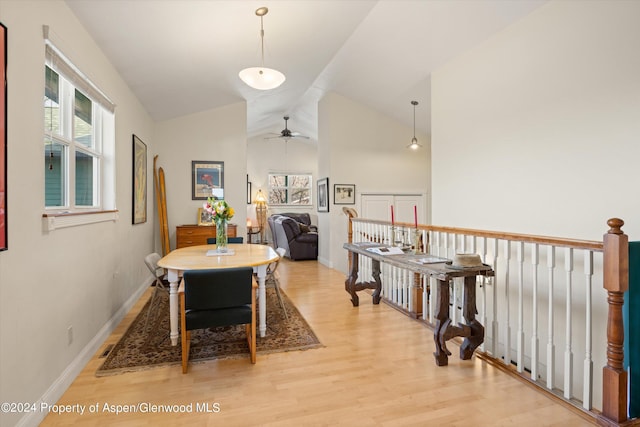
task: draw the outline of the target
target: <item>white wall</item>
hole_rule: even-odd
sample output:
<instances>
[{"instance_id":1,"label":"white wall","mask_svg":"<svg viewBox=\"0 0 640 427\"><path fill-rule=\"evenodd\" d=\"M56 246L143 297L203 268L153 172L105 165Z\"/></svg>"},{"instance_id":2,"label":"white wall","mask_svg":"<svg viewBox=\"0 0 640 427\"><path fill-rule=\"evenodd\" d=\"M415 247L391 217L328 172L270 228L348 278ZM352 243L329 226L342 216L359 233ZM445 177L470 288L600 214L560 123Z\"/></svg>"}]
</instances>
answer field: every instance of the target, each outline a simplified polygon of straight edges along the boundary
<instances>
[{"instance_id":1,"label":"white wall","mask_svg":"<svg viewBox=\"0 0 640 427\"><path fill-rule=\"evenodd\" d=\"M131 220L132 133L136 134L148 145L150 153L155 149L152 135L153 123L117 73L63 2L59 1L0 1L0 20L8 27L8 192L8 251L0 252L0 402L38 402L41 398L53 404L59 396L127 310L130 298L149 283L150 278L142 258L153 249L153 221L133 226ZM42 220L44 195L43 106L44 59L43 23L48 25L59 48L116 103L116 206L120 213L118 221L60 229L49 233L43 231ZM0 426L14 426L23 414L0 413ZM26 415L32 425L38 424L39 414ZM67 329L73 326L73 343L67 344ZM152 178L147 193L153 195ZM152 217L150 202L148 216Z\"/></svg>"},{"instance_id":2,"label":"white wall","mask_svg":"<svg viewBox=\"0 0 640 427\"><path fill-rule=\"evenodd\" d=\"M377 111L336 93L329 93L319 102L319 155L318 178L329 177L330 208L328 213L319 213L319 261L343 272L347 272L347 255L342 246L347 237L347 218L342 212L343 205L333 205L333 184L356 184L356 205L349 205L360 212L360 195L367 192L390 193L414 193L428 195L430 191L430 144L427 135L417 133L416 136L424 148L415 151L406 148L413 136L413 129ZM421 94L416 94L416 99L421 99Z\"/></svg>"},{"instance_id":3,"label":"white wall","mask_svg":"<svg viewBox=\"0 0 640 427\"><path fill-rule=\"evenodd\" d=\"M197 224L197 211L203 204L204 200L192 200L191 179L192 161L224 161L224 198L234 209L236 213L230 222L237 224L237 236L246 236L246 174L247 169L246 102L233 104L157 123L154 132L158 153L157 167L163 167L166 182L167 214L171 248L175 250L175 228L178 224Z\"/></svg>"},{"instance_id":4,"label":"white wall","mask_svg":"<svg viewBox=\"0 0 640 427\"><path fill-rule=\"evenodd\" d=\"M434 224L600 240L607 229L606 219L617 216L628 222L624 228L632 241L640 239L639 200L636 187L640 179L640 78L640 26L636 23L640 12L640 2L618 1L571 2L555 1L543 6L486 42L439 69L432 77L433 220Z\"/></svg>"}]
</instances>

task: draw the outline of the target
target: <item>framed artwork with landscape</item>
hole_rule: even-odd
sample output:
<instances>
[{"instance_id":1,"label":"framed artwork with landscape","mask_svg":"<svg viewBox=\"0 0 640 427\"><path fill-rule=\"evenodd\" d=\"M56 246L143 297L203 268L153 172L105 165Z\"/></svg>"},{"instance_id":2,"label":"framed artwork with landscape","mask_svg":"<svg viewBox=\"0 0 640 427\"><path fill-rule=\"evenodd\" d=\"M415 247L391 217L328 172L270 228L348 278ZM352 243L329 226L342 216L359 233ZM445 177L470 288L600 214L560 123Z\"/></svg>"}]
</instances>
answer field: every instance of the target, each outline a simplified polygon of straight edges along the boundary
<instances>
[{"instance_id":1,"label":"framed artwork with landscape","mask_svg":"<svg viewBox=\"0 0 640 427\"><path fill-rule=\"evenodd\" d=\"M132 137L132 144L133 148L132 153L133 160L132 162L133 166L132 175L133 173L132 203L133 207L132 212L132 224L146 223L147 216L147 148L145 143L134 134Z\"/></svg>"},{"instance_id":2,"label":"framed artwork with landscape","mask_svg":"<svg viewBox=\"0 0 640 427\"><path fill-rule=\"evenodd\" d=\"M328 178L324 178L317 181L317 212L329 212L329 195L328 190L329 182Z\"/></svg>"},{"instance_id":3,"label":"framed artwork with landscape","mask_svg":"<svg viewBox=\"0 0 640 427\"><path fill-rule=\"evenodd\" d=\"M224 199L224 162L220 161L192 161L192 200L205 200L209 197L214 197L217 199Z\"/></svg>"},{"instance_id":4,"label":"framed artwork with landscape","mask_svg":"<svg viewBox=\"0 0 640 427\"><path fill-rule=\"evenodd\" d=\"M345 204L343 205L355 204L355 185L351 184L334 184L334 204Z\"/></svg>"}]
</instances>

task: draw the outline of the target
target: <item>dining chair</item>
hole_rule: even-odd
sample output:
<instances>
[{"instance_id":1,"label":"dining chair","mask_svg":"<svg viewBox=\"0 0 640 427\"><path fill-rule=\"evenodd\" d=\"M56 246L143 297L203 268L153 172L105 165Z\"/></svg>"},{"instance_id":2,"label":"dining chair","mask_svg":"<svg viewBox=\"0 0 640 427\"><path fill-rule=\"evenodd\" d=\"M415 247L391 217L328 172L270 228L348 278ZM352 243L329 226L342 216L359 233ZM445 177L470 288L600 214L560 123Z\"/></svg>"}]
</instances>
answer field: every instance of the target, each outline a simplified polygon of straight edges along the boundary
<instances>
[{"instance_id":1,"label":"dining chair","mask_svg":"<svg viewBox=\"0 0 640 427\"><path fill-rule=\"evenodd\" d=\"M228 243L231 244L242 244L243 242L243 237L239 236L241 237L228 237ZM214 237L212 238L207 238L207 244L216 244L216 238Z\"/></svg>"},{"instance_id":2,"label":"dining chair","mask_svg":"<svg viewBox=\"0 0 640 427\"><path fill-rule=\"evenodd\" d=\"M277 278L276 270L278 266L280 261L284 256L287 250L279 246L276 250L279 256L278 260L269 264L267 267L266 275L266 279L272 278L274 283L274 287L281 307L286 318L288 321L288 314L284 304L279 285Z\"/></svg>"},{"instance_id":3,"label":"dining chair","mask_svg":"<svg viewBox=\"0 0 640 427\"><path fill-rule=\"evenodd\" d=\"M145 264L154 277L153 285L154 289L147 312L143 331L146 331L148 324L151 312L159 307L159 292L169 292L169 284L164 269L158 266L158 261L162 258L159 254L154 252L147 255L144 259Z\"/></svg>"},{"instance_id":4,"label":"dining chair","mask_svg":"<svg viewBox=\"0 0 640 427\"><path fill-rule=\"evenodd\" d=\"M250 353L250 360L252 364L256 364L256 292L257 284L253 276L253 269L248 266L238 268L198 270L185 271L178 291L180 302L182 353L182 372L187 373L192 330L221 326L236 325L245 325L246 332Z\"/></svg>"}]
</instances>

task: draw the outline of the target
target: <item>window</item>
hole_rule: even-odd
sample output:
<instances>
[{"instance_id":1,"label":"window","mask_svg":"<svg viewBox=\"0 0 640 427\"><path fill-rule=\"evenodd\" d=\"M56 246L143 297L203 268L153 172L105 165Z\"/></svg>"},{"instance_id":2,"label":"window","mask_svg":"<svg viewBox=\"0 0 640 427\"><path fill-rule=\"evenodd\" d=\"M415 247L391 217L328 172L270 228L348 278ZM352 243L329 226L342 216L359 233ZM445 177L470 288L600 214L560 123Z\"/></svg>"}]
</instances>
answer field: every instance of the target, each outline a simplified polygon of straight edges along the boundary
<instances>
[{"instance_id":1,"label":"window","mask_svg":"<svg viewBox=\"0 0 640 427\"><path fill-rule=\"evenodd\" d=\"M270 174L268 179L269 187L268 204L273 205L290 205L303 206L312 204L312 176L309 174Z\"/></svg>"},{"instance_id":2,"label":"window","mask_svg":"<svg viewBox=\"0 0 640 427\"><path fill-rule=\"evenodd\" d=\"M61 210L75 212L86 210L93 211L115 208L115 198L113 194L107 194L108 190L114 188L115 178L114 174L115 124L113 113L114 105L52 45L47 42L46 49L44 108L44 133L45 209L50 210Z\"/></svg>"}]
</instances>

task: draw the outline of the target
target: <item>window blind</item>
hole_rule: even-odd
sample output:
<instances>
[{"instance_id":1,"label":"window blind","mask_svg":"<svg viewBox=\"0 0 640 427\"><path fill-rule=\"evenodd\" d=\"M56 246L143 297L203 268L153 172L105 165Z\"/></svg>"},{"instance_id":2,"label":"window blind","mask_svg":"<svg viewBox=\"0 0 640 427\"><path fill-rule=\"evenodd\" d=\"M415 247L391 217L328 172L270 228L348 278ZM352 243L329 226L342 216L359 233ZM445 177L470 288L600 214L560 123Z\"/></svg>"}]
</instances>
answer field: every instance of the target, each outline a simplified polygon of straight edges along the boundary
<instances>
[{"instance_id":1,"label":"window blind","mask_svg":"<svg viewBox=\"0 0 640 427\"><path fill-rule=\"evenodd\" d=\"M45 58L52 68L69 80L72 84L95 102L99 104L105 109L113 114L116 106L104 93L59 50L49 38L49 27L45 25L43 28L43 32L45 43Z\"/></svg>"}]
</instances>

